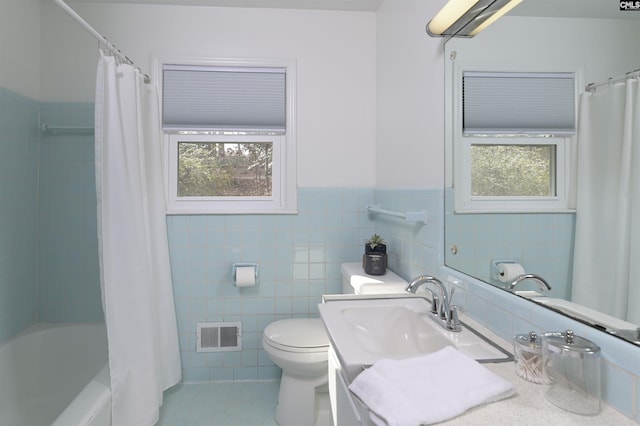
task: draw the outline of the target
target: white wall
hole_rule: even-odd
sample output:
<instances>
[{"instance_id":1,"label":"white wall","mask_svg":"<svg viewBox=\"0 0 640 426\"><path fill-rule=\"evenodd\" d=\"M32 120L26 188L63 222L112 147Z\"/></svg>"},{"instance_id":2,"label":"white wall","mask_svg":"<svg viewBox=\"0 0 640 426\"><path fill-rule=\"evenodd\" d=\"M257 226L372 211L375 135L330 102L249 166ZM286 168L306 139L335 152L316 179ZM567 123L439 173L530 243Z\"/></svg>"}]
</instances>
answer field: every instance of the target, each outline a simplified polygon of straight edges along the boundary
<instances>
[{"instance_id":1,"label":"white wall","mask_svg":"<svg viewBox=\"0 0 640 426\"><path fill-rule=\"evenodd\" d=\"M401 188L442 186L444 181L444 142L443 39L429 37L425 31L426 24L446 2L442 0L435 1L413 0L386 0L378 10L377 52L377 103L376 188Z\"/></svg>"},{"instance_id":2,"label":"white wall","mask_svg":"<svg viewBox=\"0 0 640 426\"><path fill-rule=\"evenodd\" d=\"M39 98L40 58L40 4L38 0L0 0L0 86L35 100Z\"/></svg>"},{"instance_id":3,"label":"white wall","mask_svg":"<svg viewBox=\"0 0 640 426\"><path fill-rule=\"evenodd\" d=\"M132 59L147 74L151 73L153 54L160 57L295 58L297 62L298 186L303 187L373 187L375 182L375 147L376 15L372 12L344 12L276 9L255 9L116 4L74 4L73 8L88 22ZM42 99L49 101L93 101L97 42L68 17L51 4L44 4L43 8L42 83Z\"/></svg>"},{"instance_id":4,"label":"white wall","mask_svg":"<svg viewBox=\"0 0 640 426\"><path fill-rule=\"evenodd\" d=\"M628 71L638 68L640 55L640 20L630 20L569 18L551 18L507 16L498 21L477 37L470 39L453 39L447 45L447 51L451 50L456 51L456 58L454 62L483 67L491 66L502 67L523 67L533 70L537 68L549 71L582 71L583 83L606 80L608 77L620 75ZM578 87L580 93L584 87Z\"/></svg>"}]
</instances>

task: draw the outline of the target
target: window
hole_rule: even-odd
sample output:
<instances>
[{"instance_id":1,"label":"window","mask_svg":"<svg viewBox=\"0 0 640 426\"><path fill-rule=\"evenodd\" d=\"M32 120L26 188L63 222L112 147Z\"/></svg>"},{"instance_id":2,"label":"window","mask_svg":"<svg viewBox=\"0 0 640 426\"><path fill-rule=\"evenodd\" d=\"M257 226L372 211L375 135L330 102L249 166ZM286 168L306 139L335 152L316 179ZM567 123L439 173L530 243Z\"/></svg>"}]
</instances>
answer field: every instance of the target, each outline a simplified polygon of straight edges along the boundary
<instances>
[{"instance_id":1,"label":"window","mask_svg":"<svg viewBox=\"0 0 640 426\"><path fill-rule=\"evenodd\" d=\"M162 120L166 143L167 197L168 214L209 213L296 213L295 118L293 109L295 90L295 67L293 62L239 61L207 61L183 63L176 61L157 63L156 67L162 74Z\"/></svg>"},{"instance_id":2,"label":"window","mask_svg":"<svg viewBox=\"0 0 640 426\"><path fill-rule=\"evenodd\" d=\"M456 111L454 137L454 181L457 212L472 212L559 211L568 209L568 153L571 137L575 132L575 78L573 73L546 73L478 72L460 72L460 108Z\"/></svg>"}]
</instances>

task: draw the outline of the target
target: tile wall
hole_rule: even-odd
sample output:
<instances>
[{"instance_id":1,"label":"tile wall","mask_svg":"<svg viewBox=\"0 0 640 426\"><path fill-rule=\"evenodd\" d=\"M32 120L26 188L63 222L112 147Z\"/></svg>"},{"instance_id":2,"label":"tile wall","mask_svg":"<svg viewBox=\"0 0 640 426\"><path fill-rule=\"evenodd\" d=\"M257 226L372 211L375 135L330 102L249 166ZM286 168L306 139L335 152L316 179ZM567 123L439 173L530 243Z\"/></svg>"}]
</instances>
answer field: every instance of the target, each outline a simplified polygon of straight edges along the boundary
<instances>
[{"instance_id":1,"label":"tile wall","mask_svg":"<svg viewBox=\"0 0 640 426\"><path fill-rule=\"evenodd\" d=\"M453 191L448 188L449 193L446 199L446 221L455 225L447 228L445 238L445 248L457 247L457 255L447 254L447 264L453 268L468 272L472 275L487 281L491 280L491 262L497 259L512 260L523 265L526 272L537 273L544 277L552 286L551 296L569 299L571 295L572 265L573 253L572 249L575 225L575 214L571 213L463 214L453 215ZM493 279L493 284L502 285L499 281Z\"/></svg>"},{"instance_id":2,"label":"tile wall","mask_svg":"<svg viewBox=\"0 0 640 426\"><path fill-rule=\"evenodd\" d=\"M56 126L93 126L93 104L41 103L0 88L0 207L0 343L4 342L35 321L99 321L103 319L100 297L96 227L96 203L94 169L93 135L72 135L46 136L41 133L41 123Z\"/></svg>"},{"instance_id":3,"label":"tile wall","mask_svg":"<svg viewBox=\"0 0 640 426\"><path fill-rule=\"evenodd\" d=\"M423 272L425 264L434 270L438 264L438 243L442 227L441 215L436 207L441 204L442 190L398 190L390 191L366 189L300 188L299 193L299 215L169 216L168 220L174 290L179 330L184 379L188 382L201 382L223 380L270 380L279 378L280 372L263 352L261 340L264 327L271 322L282 318L315 316L322 294L341 293L340 263L360 261L365 240L375 231L387 239L391 268L400 270L399 264L406 266L406 276ZM203 321L243 321L243 352L195 353L196 323ZM393 218L380 218L375 222L365 209L375 201L387 209L434 210L426 226ZM256 287L239 289L232 285L232 266L234 262L259 263L259 283Z\"/></svg>"},{"instance_id":4,"label":"tile wall","mask_svg":"<svg viewBox=\"0 0 640 426\"><path fill-rule=\"evenodd\" d=\"M41 135L39 162L38 277L38 320L48 322L97 321L103 320L100 289L98 255L95 176L93 134L62 132L58 135ZM94 103L42 103L40 109L40 125L61 126L75 128L92 128L94 120Z\"/></svg>"},{"instance_id":5,"label":"tile wall","mask_svg":"<svg viewBox=\"0 0 640 426\"><path fill-rule=\"evenodd\" d=\"M38 116L39 106L37 102L0 87L0 330L0 344L10 338L22 329L35 321L37 317L37 270L35 261L37 254L37 226L38 222L37 197Z\"/></svg>"},{"instance_id":6,"label":"tile wall","mask_svg":"<svg viewBox=\"0 0 640 426\"><path fill-rule=\"evenodd\" d=\"M267 324L281 318L315 316L322 294L339 292L341 288L340 263L344 261L357 261L361 255L364 241L373 232L374 226L364 207L373 200L373 189L347 189L303 188L298 191L299 215L226 215L204 216L168 216L168 223L174 291L179 330L184 380L188 382L201 382L221 380L264 380L279 379L280 372L271 362L261 348L262 331ZM243 321L243 352L195 353L196 323L203 321ZM232 264L236 262L250 262L259 264L259 285L240 289L232 285Z\"/></svg>"}]
</instances>

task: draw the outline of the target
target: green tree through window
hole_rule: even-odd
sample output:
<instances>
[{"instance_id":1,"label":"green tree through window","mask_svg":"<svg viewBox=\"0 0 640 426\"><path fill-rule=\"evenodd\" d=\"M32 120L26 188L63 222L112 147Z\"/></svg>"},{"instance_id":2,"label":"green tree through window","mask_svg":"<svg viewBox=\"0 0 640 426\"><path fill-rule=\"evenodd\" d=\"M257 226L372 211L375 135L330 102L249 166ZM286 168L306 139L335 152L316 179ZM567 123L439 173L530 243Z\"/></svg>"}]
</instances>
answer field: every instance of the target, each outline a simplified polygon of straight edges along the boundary
<instances>
[{"instance_id":1,"label":"green tree through window","mask_svg":"<svg viewBox=\"0 0 640 426\"><path fill-rule=\"evenodd\" d=\"M273 143L223 143L201 142L178 142L178 197L272 196L272 165Z\"/></svg>"}]
</instances>

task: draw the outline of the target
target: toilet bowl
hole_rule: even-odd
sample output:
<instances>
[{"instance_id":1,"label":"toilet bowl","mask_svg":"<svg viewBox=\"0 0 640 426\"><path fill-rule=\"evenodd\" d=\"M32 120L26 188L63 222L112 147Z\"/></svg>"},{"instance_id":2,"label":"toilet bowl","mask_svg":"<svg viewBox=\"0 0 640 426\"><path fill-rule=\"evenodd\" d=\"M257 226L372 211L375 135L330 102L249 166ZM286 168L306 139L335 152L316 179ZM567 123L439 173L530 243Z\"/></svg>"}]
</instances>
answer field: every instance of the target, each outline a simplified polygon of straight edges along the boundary
<instances>
[{"instance_id":1,"label":"toilet bowl","mask_svg":"<svg viewBox=\"0 0 640 426\"><path fill-rule=\"evenodd\" d=\"M330 420L320 421L322 409L328 414L328 407L324 406L328 397L328 357L329 339L323 324L319 318L296 318L276 321L266 326L263 335L263 348L271 360L283 370L276 410L276 422L281 426L317 426L324 423L329 424ZM346 263L341 265L341 271L343 278L343 293L356 294L387 294L404 292L405 280L389 270L382 276L373 276L365 274L360 263Z\"/></svg>"},{"instance_id":2,"label":"toilet bowl","mask_svg":"<svg viewBox=\"0 0 640 426\"><path fill-rule=\"evenodd\" d=\"M319 407L318 393L327 384L328 362L328 352L329 340L322 322L319 318L296 318L276 321L266 326L263 335L263 348L271 360L282 369L282 375L276 410L276 421L281 426L287 426L316 425Z\"/></svg>"}]
</instances>

